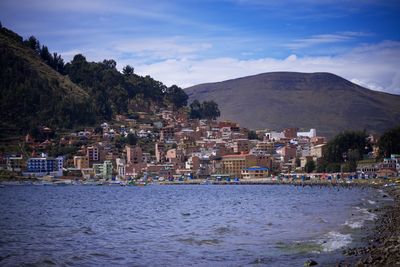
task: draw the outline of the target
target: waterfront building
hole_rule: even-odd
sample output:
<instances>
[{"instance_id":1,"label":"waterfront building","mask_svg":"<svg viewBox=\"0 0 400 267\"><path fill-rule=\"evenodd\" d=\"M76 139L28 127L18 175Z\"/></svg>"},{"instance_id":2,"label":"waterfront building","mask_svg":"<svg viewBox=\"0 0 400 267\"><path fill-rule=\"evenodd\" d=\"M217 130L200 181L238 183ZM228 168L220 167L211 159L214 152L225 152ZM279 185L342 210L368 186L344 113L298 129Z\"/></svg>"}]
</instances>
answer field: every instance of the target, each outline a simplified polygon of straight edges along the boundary
<instances>
[{"instance_id":1,"label":"waterfront building","mask_svg":"<svg viewBox=\"0 0 400 267\"><path fill-rule=\"evenodd\" d=\"M375 160L371 159L373 160L365 160L357 162L357 176L360 178L372 178L376 177L377 173L379 169L378 168L379 164L375 162Z\"/></svg>"},{"instance_id":2,"label":"waterfront building","mask_svg":"<svg viewBox=\"0 0 400 267\"><path fill-rule=\"evenodd\" d=\"M239 154L237 155L226 155L222 157L222 164L223 172L232 176L237 177L241 177L242 169L247 168L256 164L256 157L255 155L247 154Z\"/></svg>"},{"instance_id":3,"label":"waterfront building","mask_svg":"<svg viewBox=\"0 0 400 267\"><path fill-rule=\"evenodd\" d=\"M243 179L251 179L264 178L269 176L270 174L270 169L266 167L257 166L253 166L251 167L242 169L241 174Z\"/></svg>"},{"instance_id":4,"label":"waterfront building","mask_svg":"<svg viewBox=\"0 0 400 267\"><path fill-rule=\"evenodd\" d=\"M103 163L99 163L93 164L93 170L96 177L106 179L111 179L112 177L113 166L111 161L104 161Z\"/></svg>"},{"instance_id":5,"label":"waterfront building","mask_svg":"<svg viewBox=\"0 0 400 267\"><path fill-rule=\"evenodd\" d=\"M126 172L126 163L125 159L119 158L116 159L116 164L118 176L120 178L125 178Z\"/></svg>"},{"instance_id":6,"label":"waterfront building","mask_svg":"<svg viewBox=\"0 0 400 267\"><path fill-rule=\"evenodd\" d=\"M59 157L55 158L51 157L47 157L46 155L42 155L42 157L29 158L27 162L27 171L23 173L25 174L23 175L31 175L35 176L40 177L47 175L56 176L54 177L59 177L63 175L63 157Z\"/></svg>"},{"instance_id":7,"label":"waterfront building","mask_svg":"<svg viewBox=\"0 0 400 267\"><path fill-rule=\"evenodd\" d=\"M74 163L74 167L80 170L87 168L89 168L89 157L87 156L74 156L73 159Z\"/></svg>"},{"instance_id":8,"label":"waterfront building","mask_svg":"<svg viewBox=\"0 0 400 267\"><path fill-rule=\"evenodd\" d=\"M20 172L22 169L23 162L23 158L20 154L20 156L8 156L6 159L6 164L7 170L14 172Z\"/></svg>"}]
</instances>

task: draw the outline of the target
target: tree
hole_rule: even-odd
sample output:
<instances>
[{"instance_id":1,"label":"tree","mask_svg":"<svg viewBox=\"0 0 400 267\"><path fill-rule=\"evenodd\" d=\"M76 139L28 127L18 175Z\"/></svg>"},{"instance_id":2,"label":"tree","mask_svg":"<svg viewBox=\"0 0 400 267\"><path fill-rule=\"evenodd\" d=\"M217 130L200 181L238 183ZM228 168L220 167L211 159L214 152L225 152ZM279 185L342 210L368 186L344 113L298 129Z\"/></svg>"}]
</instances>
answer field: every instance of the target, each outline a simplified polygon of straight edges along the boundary
<instances>
[{"instance_id":1,"label":"tree","mask_svg":"<svg viewBox=\"0 0 400 267\"><path fill-rule=\"evenodd\" d=\"M42 46L42 48L40 50L40 56L45 63L46 61L46 64L48 64L52 61L52 57L47 47L48 46Z\"/></svg>"},{"instance_id":2,"label":"tree","mask_svg":"<svg viewBox=\"0 0 400 267\"><path fill-rule=\"evenodd\" d=\"M296 167L300 167L301 165L301 161L299 157L296 157L295 161Z\"/></svg>"},{"instance_id":3,"label":"tree","mask_svg":"<svg viewBox=\"0 0 400 267\"><path fill-rule=\"evenodd\" d=\"M128 65L126 65L123 69L123 74L127 76L129 76L133 74L134 72L134 68L132 66Z\"/></svg>"},{"instance_id":4,"label":"tree","mask_svg":"<svg viewBox=\"0 0 400 267\"><path fill-rule=\"evenodd\" d=\"M83 62L87 62L85 56L81 55L83 54L78 54L76 55L75 55L72 61L72 63Z\"/></svg>"},{"instance_id":5,"label":"tree","mask_svg":"<svg viewBox=\"0 0 400 267\"><path fill-rule=\"evenodd\" d=\"M211 100L212 101L204 101L202 105L203 115L204 118L208 119L212 119L214 120L220 116L220 111L217 103Z\"/></svg>"},{"instance_id":6,"label":"tree","mask_svg":"<svg viewBox=\"0 0 400 267\"><path fill-rule=\"evenodd\" d=\"M305 170L308 174L309 173L313 172L315 168L315 164L313 160L309 161L305 164Z\"/></svg>"},{"instance_id":7,"label":"tree","mask_svg":"<svg viewBox=\"0 0 400 267\"><path fill-rule=\"evenodd\" d=\"M396 127L388 130L379 138L378 145L379 149L379 153L381 157L390 157L391 154L400 154L400 125Z\"/></svg>"},{"instance_id":8,"label":"tree","mask_svg":"<svg viewBox=\"0 0 400 267\"><path fill-rule=\"evenodd\" d=\"M40 54L40 42L35 38L37 37L32 36L31 35L27 41L26 39L24 43L29 47L34 50L37 54Z\"/></svg>"},{"instance_id":9,"label":"tree","mask_svg":"<svg viewBox=\"0 0 400 267\"><path fill-rule=\"evenodd\" d=\"M105 60L107 59L103 60L103 64L108 68L111 69L115 69L117 64L115 60L111 59L112 60Z\"/></svg>"},{"instance_id":10,"label":"tree","mask_svg":"<svg viewBox=\"0 0 400 267\"><path fill-rule=\"evenodd\" d=\"M339 172L341 168L341 164L339 163L327 163L326 167L325 171L326 169L326 172L330 173Z\"/></svg>"},{"instance_id":11,"label":"tree","mask_svg":"<svg viewBox=\"0 0 400 267\"><path fill-rule=\"evenodd\" d=\"M61 56L56 53L53 53L52 62L50 66L61 74L64 74L64 67L65 69L64 61Z\"/></svg>"},{"instance_id":12,"label":"tree","mask_svg":"<svg viewBox=\"0 0 400 267\"><path fill-rule=\"evenodd\" d=\"M166 99L173 103L176 108L180 108L186 106L187 104L188 97L186 93L179 87L175 85L172 85L172 86L166 89Z\"/></svg>"},{"instance_id":13,"label":"tree","mask_svg":"<svg viewBox=\"0 0 400 267\"><path fill-rule=\"evenodd\" d=\"M345 158L348 156L349 150L354 150L353 157L355 157L354 153L358 153L358 158L362 158L362 154L363 155L371 151L371 147L368 141L368 137L365 131L346 131L335 136L330 142L328 142L326 150L324 154L324 158L329 162L335 162L339 163L344 162Z\"/></svg>"},{"instance_id":14,"label":"tree","mask_svg":"<svg viewBox=\"0 0 400 267\"><path fill-rule=\"evenodd\" d=\"M127 143L132 146L133 146L137 144L137 138L135 134L129 133L127 137Z\"/></svg>"},{"instance_id":15,"label":"tree","mask_svg":"<svg viewBox=\"0 0 400 267\"><path fill-rule=\"evenodd\" d=\"M352 172L356 171L357 166L357 162L355 161L348 161L342 164L342 171L345 172Z\"/></svg>"},{"instance_id":16,"label":"tree","mask_svg":"<svg viewBox=\"0 0 400 267\"><path fill-rule=\"evenodd\" d=\"M103 135L103 128L99 126L97 126L94 130L95 134L99 134Z\"/></svg>"},{"instance_id":17,"label":"tree","mask_svg":"<svg viewBox=\"0 0 400 267\"><path fill-rule=\"evenodd\" d=\"M191 119L202 119L202 114L203 112L201 103L196 99L191 103L189 107L190 107L190 113L189 115Z\"/></svg>"},{"instance_id":18,"label":"tree","mask_svg":"<svg viewBox=\"0 0 400 267\"><path fill-rule=\"evenodd\" d=\"M256 132L252 130L251 129L248 133L248 139L253 140L259 139L258 138L258 136Z\"/></svg>"},{"instance_id":19,"label":"tree","mask_svg":"<svg viewBox=\"0 0 400 267\"><path fill-rule=\"evenodd\" d=\"M122 136L118 136L115 140L115 144L116 148L121 149L124 147L127 142L127 138Z\"/></svg>"}]
</instances>

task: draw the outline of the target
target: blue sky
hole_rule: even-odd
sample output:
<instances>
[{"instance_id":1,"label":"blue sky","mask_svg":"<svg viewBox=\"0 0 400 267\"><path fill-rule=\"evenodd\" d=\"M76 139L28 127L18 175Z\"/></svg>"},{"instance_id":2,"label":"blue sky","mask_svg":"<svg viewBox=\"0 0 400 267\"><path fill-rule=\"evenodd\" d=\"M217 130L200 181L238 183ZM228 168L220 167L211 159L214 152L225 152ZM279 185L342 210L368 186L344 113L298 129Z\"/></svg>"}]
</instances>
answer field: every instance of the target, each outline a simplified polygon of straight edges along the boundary
<instances>
[{"instance_id":1,"label":"blue sky","mask_svg":"<svg viewBox=\"0 0 400 267\"><path fill-rule=\"evenodd\" d=\"M61 54L67 62L77 53L82 53L91 61L101 61L105 59L116 59L119 69L128 64L132 65L138 74L152 76L168 85L176 84L183 87L200 83L217 81L270 71L331 72L372 89L400 94L400 7L400 1L352 0L296 0L292 1L234 0L213 1L209 0L122 1L34 0L1 0L0 5L0 20L4 26L10 28L26 38L33 34L51 50Z\"/></svg>"}]
</instances>

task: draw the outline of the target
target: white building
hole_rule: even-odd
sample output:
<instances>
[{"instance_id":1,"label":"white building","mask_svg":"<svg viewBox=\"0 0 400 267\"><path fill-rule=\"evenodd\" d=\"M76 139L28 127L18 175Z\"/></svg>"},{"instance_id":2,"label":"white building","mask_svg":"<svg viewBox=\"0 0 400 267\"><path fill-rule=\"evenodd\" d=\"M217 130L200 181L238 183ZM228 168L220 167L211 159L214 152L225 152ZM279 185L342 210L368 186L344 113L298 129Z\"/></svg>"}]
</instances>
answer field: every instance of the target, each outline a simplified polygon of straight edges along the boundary
<instances>
[{"instance_id":1,"label":"white building","mask_svg":"<svg viewBox=\"0 0 400 267\"><path fill-rule=\"evenodd\" d=\"M279 140L283 138L285 138L285 136L284 132L283 132L269 131L271 132L266 132L265 135L267 139L272 140L278 141Z\"/></svg>"},{"instance_id":2,"label":"white building","mask_svg":"<svg viewBox=\"0 0 400 267\"><path fill-rule=\"evenodd\" d=\"M315 137L317 136L316 131L316 129L310 129L310 131L306 132L299 132L297 133L297 137L306 137L310 138Z\"/></svg>"}]
</instances>

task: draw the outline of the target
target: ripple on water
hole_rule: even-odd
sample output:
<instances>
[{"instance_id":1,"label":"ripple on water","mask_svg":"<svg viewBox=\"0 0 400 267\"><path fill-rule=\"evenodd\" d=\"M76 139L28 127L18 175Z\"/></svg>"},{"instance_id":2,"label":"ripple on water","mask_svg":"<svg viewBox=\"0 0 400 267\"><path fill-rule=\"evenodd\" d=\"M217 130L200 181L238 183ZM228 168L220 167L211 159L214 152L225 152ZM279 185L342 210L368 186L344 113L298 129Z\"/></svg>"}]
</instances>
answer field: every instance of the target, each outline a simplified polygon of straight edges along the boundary
<instances>
[{"instance_id":1,"label":"ripple on water","mask_svg":"<svg viewBox=\"0 0 400 267\"><path fill-rule=\"evenodd\" d=\"M222 241L218 239L196 239L191 237L189 238L183 238L176 240L178 241L185 244L201 246L204 245L217 245L221 243Z\"/></svg>"},{"instance_id":2,"label":"ripple on water","mask_svg":"<svg viewBox=\"0 0 400 267\"><path fill-rule=\"evenodd\" d=\"M234 232L234 229L233 229L229 227L219 227L215 229L214 232L219 235L224 235Z\"/></svg>"},{"instance_id":3,"label":"ripple on water","mask_svg":"<svg viewBox=\"0 0 400 267\"><path fill-rule=\"evenodd\" d=\"M351 193L324 188L313 188L256 186L228 187L224 186L150 187L143 188L91 187L9 187L1 191L0 208L0 265L15 266L34 263L38 266L51 266L53 261L56 265L93 266L178 265L182 266L195 265L210 266L214 265L237 266L241 265L298 266L303 264L308 253L314 251L328 251L339 248L351 241L346 234L354 235L344 223L357 223L359 218L367 219L373 215L359 209L356 216L349 216L354 210L354 203L364 203L359 199L364 198L365 208L375 207L374 200L367 191L352 189ZM311 241L291 243L295 240L311 240ZM276 241L288 242L275 246ZM330 231L338 232L326 235Z\"/></svg>"},{"instance_id":4,"label":"ripple on water","mask_svg":"<svg viewBox=\"0 0 400 267\"><path fill-rule=\"evenodd\" d=\"M257 258L248 264L250 264L250 265L267 264L272 264L274 261L274 259L270 257L259 257L261 258Z\"/></svg>"}]
</instances>

